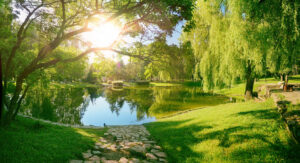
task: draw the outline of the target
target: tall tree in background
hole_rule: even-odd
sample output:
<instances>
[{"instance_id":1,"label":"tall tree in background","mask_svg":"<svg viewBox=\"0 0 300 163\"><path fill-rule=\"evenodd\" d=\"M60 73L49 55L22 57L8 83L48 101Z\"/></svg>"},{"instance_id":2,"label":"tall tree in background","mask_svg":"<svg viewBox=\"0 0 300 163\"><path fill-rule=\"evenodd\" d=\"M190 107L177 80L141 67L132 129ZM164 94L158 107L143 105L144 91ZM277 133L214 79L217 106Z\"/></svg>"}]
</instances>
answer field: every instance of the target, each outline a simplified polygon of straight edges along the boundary
<instances>
[{"instance_id":1,"label":"tall tree in background","mask_svg":"<svg viewBox=\"0 0 300 163\"><path fill-rule=\"evenodd\" d=\"M299 18L299 2L295 1L278 1L274 2L262 0L256 1L231 0L227 1L219 0L215 1L209 0L198 0L196 10L195 8L193 18L195 25L193 29L182 36L184 40L190 41L194 50L197 63L195 73L195 77L203 79L204 86L208 89L212 89L215 87L230 86L238 79L246 80L245 95L246 100L252 98L255 78L260 78L267 71L267 67L271 67L273 73L290 72L291 68L299 50Z\"/></svg>"},{"instance_id":2,"label":"tall tree in background","mask_svg":"<svg viewBox=\"0 0 300 163\"><path fill-rule=\"evenodd\" d=\"M4 93L6 96L7 82L10 80L14 82L16 86L11 99L6 102L7 107L7 111L5 115L5 121L8 125L18 110L18 105L22 100L19 95L26 93L23 88L24 82L29 75L40 69L46 69L59 63L67 63L75 61L83 57L92 52L103 50L111 50L119 52L116 48L117 41L106 47L96 47L90 48L86 47L86 50L71 58L66 58L55 55L55 50L59 47L63 47L67 42L72 40L81 34L90 31L89 23L99 16L105 15L105 19L102 23L106 23L112 21L117 21L124 26L120 35L126 35L135 36L146 33L150 30L155 30L156 33L170 33L177 22L184 19L189 20L192 16L191 12L193 7L193 2L190 0L122 0L100 1L96 0L74 1L62 0L58 1L40 0L19 0L4 4L6 6L11 6L25 15L25 19L15 19L13 26L13 41L8 47L8 52L4 53L5 58L2 58L4 70ZM30 30L34 30L38 36L35 41L39 45L32 47L22 49L24 44L28 43L28 35ZM18 57L27 58L23 55L30 55L29 62L15 72ZM1 12L1 17L4 15Z\"/></svg>"},{"instance_id":3,"label":"tall tree in background","mask_svg":"<svg viewBox=\"0 0 300 163\"><path fill-rule=\"evenodd\" d=\"M292 72L294 67L297 66L297 61L299 61L300 55L300 42L299 38L300 32L300 18L299 14L300 10L300 1L295 1L281 0L276 9L277 12L272 12L273 16L269 17L269 21L272 26L269 35L269 39L272 45L269 50L267 63L270 72L281 75L281 81L285 81L285 90L288 83L288 77Z\"/></svg>"}]
</instances>

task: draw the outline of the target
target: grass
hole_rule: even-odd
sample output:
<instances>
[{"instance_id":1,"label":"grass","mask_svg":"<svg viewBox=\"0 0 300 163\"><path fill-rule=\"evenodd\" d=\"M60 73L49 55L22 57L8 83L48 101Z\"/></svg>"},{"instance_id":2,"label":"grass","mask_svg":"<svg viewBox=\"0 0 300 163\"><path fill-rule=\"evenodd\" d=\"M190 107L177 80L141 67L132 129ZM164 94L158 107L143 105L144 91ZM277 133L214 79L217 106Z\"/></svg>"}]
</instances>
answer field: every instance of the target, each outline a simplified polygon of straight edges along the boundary
<instances>
[{"instance_id":1,"label":"grass","mask_svg":"<svg viewBox=\"0 0 300 163\"><path fill-rule=\"evenodd\" d=\"M165 82L151 82L150 85L153 86L182 86L197 87L201 87L201 83L200 82L190 81L186 80L188 81L181 81Z\"/></svg>"},{"instance_id":2,"label":"grass","mask_svg":"<svg viewBox=\"0 0 300 163\"><path fill-rule=\"evenodd\" d=\"M93 87L97 88L101 86L100 85L88 83L82 82L78 82L66 83L62 83L52 82L50 86L52 87L59 88L80 88Z\"/></svg>"},{"instance_id":3,"label":"grass","mask_svg":"<svg viewBox=\"0 0 300 163\"><path fill-rule=\"evenodd\" d=\"M237 98L235 99L240 99L240 100L244 99L245 83L246 82L243 82L235 85L231 88L226 88L213 91L216 93L222 94L227 96ZM267 78L265 79L261 79L255 82L254 85L254 91L257 91L258 87L263 86L261 85L273 83L275 84L281 81L279 79L271 78ZM300 83L300 75L294 75L296 76L289 77L289 83Z\"/></svg>"},{"instance_id":4,"label":"grass","mask_svg":"<svg viewBox=\"0 0 300 163\"><path fill-rule=\"evenodd\" d=\"M168 82L162 83L164 82L151 82L150 85L153 86L160 86L164 87L169 86L182 86L182 83L178 82L171 82L173 83Z\"/></svg>"},{"instance_id":5,"label":"grass","mask_svg":"<svg viewBox=\"0 0 300 163\"><path fill-rule=\"evenodd\" d=\"M292 145L288 135L279 114L276 110L272 100L260 103L250 102L230 104L225 104L193 111L173 117L162 119L156 122L145 124L152 135L165 150L169 158L169 162L232 162L300 162L300 150L299 146Z\"/></svg>"},{"instance_id":6,"label":"grass","mask_svg":"<svg viewBox=\"0 0 300 163\"><path fill-rule=\"evenodd\" d=\"M24 162L67 162L72 159L82 159L81 153L93 147L95 142L98 137L104 134L105 130L95 129L84 129L65 127L57 126L44 123L20 117L19 117L8 127L0 127L0 162L17 162L15 163Z\"/></svg>"}]
</instances>

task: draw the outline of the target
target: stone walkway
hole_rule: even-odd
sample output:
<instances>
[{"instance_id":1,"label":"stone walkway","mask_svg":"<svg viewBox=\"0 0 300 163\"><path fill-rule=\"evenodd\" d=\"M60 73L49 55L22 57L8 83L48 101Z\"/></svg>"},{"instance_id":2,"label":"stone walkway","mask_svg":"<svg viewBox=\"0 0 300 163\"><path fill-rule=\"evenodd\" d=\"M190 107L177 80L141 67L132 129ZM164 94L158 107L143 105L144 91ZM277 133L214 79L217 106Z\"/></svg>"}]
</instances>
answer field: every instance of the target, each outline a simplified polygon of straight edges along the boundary
<instances>
[{"instance_id":1,"label":"stone walkway","mask_svg":"<svg viewBox=\"0 0 300 163\"><path fill-rule=\"evenodd\" d=\"M166 158L166 154L163 152L161 147L157 145L155 141L150 139L150 134L147 130L143 125L137 125L135 126L127 126L109 127L108 131L104 135L104 137L101 137L95 145L94 148L82 153L84 160L70 160L71 163L87 162L106 163L158 163L167 162Z\"/></svg>"}]
</instances>

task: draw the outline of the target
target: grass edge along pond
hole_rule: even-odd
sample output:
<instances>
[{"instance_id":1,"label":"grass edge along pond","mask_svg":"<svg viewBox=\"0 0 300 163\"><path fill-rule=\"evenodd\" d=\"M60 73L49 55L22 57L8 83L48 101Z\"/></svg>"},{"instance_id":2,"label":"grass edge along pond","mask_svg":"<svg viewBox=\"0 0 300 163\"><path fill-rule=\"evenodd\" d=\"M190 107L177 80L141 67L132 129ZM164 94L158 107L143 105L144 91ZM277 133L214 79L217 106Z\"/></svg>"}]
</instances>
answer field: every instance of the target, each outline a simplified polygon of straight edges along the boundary
<instances>
[{"instance_id":1,"label":"grass edge along pond","mask_svg":"<svg viewBox=\"0 0 300 163\"><path fill-rule=\"evenodd\" d=\"M15 121L11 125L4 128L0 126L0 162L46 162L67 162L73 159L82 159L82 152L92 148L99 137L103 136L106 130L107 129L86 129L66 127L49 124L34 120L21 117L17 117Z\"/></svg>"},{"instance_id":2,"label":"grass edge along pond","mask_svg":"<svg viewBox=\"0 0 300 163\"><path fill-rule=\"evenodd\" d=\"M270 99L265 102L257 103L252 101L243 103L226 104L215 106L193 111L176 116L159 120L145 125L152 135L164 149L167 154L170 162L230 162L295 162L300 161L300 150L299 146L293 144L284 126L279 114L276 109L273 101Z\"/></svg>"},{"instance_id":3,"label":"grass edge along pond","mask_svg":"<svg viewBox=\"0 0 300 163\"><path fill-rule=\"evenodd\" d=\"M145 125L153 136L164 149L168 156L169 162L199 162L203 161L208 162L295 162L299 161L300 152L299 147L292 144L281 119L275 108L273 101L270 99L265 102L258 103L252 102L224 104L193 111L172 117L159 120ZM92 147L99 136L103 136L105 129L82 129L57 126L36 121L20 117L18 117L8 128L0 128L0 162L66 162L72 159L78 159L82 158L81 153Z\"/></svg>"}]
</instances>

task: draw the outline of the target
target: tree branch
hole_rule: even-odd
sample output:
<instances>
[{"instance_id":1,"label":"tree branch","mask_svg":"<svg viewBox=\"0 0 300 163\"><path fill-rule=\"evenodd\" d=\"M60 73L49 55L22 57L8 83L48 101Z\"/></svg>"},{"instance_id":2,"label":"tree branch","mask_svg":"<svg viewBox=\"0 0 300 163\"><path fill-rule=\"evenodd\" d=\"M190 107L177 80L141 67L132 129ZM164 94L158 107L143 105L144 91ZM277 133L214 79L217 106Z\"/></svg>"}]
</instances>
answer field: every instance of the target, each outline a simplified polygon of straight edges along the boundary
<instances>
[{"instance_id":1,"label":"tree branch","mask_svg":"<svg viewBox=\"0 0 300 163\"><path fill-rule=\"evenodd\" d=\"M13 115L13 120L15 118L20 108L22 102L25 97L28 90L30 86L29 84L28 84L25 89L22 95L17 103L17 107Z\"/></svg>"},{"instance_id":2,"label":"tree branch","mask_svg":"<svg viewBox=\"0 0 300 163\"><path fill-rule=\"evenodd\" d=\"M29 22L31 17L38 9L42 7L44 3L43 3L39 5L30 12L28 14L24 21L21 25L17 33L17 41L14 46L13 46L10 54L6 63L6 66L4 76L4 86L6 89L8 77L12 62L13 58L15 57L16 53L20 46L24 38L22 37L25 29L25 33L28 28L28 26L26 27L24 26L28 25L28 21Z\"/></svg>"}]
</instances>

